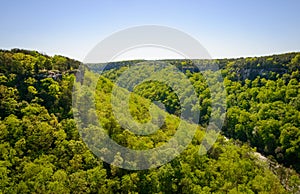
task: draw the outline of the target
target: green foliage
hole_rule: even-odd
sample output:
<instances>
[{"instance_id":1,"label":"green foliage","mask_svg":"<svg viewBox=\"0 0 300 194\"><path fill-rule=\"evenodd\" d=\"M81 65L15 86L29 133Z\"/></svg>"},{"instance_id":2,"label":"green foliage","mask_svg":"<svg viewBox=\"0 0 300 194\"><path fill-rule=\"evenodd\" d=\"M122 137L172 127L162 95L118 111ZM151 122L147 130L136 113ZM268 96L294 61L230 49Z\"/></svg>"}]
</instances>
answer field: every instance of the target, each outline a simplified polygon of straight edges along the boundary
<instances>
[{"instance_id":1,"label":"green foliage","mask_svg":"<svg viewBox=\"0 0 300 194\"><path fill-rule=\"evenodd\" d=\"M291 169L279 168L269 168L273 163L260 159L254 154L256 150L249 146L254 146L260 152L266 155L272 155L275 160L289 167L290 166L299 171L300 151L300 121L299 66L299 54L292 53L278 56L255 58L219 60L210 61L206 60L165 60L184 72L198 93L199 107L190 107L190 112L199 108L201 115L198 128L191 144L175 159L163 166L142 171L133 171L121 169L115 166L126 161L119 152L112 159L112 164L104 163L92 153L80 137L71 110L72 101L71 99L73 84L80 84L80 80L76 82L74 74L80 63L61 56L50 57L34 51L14 49L10 51L0 51L0 193L277 193L299 193L300 180L298 174ZM84 135L93 137L93 131L97 128L91 124L96 120L100 120L106 131L117 143L132 149L151 149L166 143L175 133L180 121L178 117L182 111L178 98L172 88L159 82L146 82L136 87L130 97L130 112L136 122L146 123L151 119L149 113L151 101L160 101L165 105L167 112L161 129L148 136L136 135L129 130L120 126L113 114L111 104L111 93L116 79L129 65L142 61L112 63L98 81L95 94L87 89L81 92L78 100L82 99L79 108L87 112L91 123L84 131ZM222 83L218 82L211 72L205 76L197 71L192 64L197 62L206 67L211 63L216 63L221 67L227 96L227 113L223 132L226 136L243 141L228 140L220 135L217 141L206 155L199 155L200 144L205 134L204 128L212 115L211 103L217 103L221 96L211 96L210 90L220 90ZM96 115L85 105L86 99L95 99ZM249 73L248 79L243 79L242 69L256 69ZM90 76L84 81L89 82L93 81L92 72L86 71ZM216 84L209 88L205 77ZM155 161L157 156L153 156L143 162ZM120 89L120 94L127 95L128 91ZM267 74L268 68L275 74ZM107 148L100 151L107 153ZM286 69L283 74L280 68ZM184 103L190 102L187 97Z\"/></svg>"}]
</instances>

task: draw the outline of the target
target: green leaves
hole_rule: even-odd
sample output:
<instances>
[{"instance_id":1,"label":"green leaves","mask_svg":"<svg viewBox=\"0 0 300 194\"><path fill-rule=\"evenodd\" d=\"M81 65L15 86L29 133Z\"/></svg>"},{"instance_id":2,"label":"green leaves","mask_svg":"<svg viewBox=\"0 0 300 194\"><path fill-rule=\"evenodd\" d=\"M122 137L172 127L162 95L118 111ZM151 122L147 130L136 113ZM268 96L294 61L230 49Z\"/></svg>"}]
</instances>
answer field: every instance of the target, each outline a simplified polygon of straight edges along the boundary
<instances>
[{"instance_id":1,"label":"green leaves","mask_svg":"<svg viewBox=\"0 0 300 194\"><path fill-rule=\"evenodd\" d=\"M113 81L125 71L127 67L109 70L99 79L87 70L88 78L83 82L90 84L97 78L96 93L87 88L79 91L79 98L74 100L81 100L80 109L87 112L86 118L89 122L82 133L78 133L77 124L73 118L71 107L72 103L71 95L75 79L73 72L80 63L61 56L51 57L34 52L16 50L0 52L0 193L206 193L274 193L299 192L299 177L293 170L282 172L278 169L273 173L267 166L271 166L253 155L254 150L240 141L228 140L221 135L213 146L205 155L199 155L200 145L206 132L205 127L211 117L219 117L218 113L212 113L212 103L218 104L221 95L212 96L212 90L219 91L222 86L212 72L208 72L207 77L214 84L210 89L203 74L192 71L192 61L168 61L178 67L190 68L185 73L198 94L199 106L185 108L192 113L201 110L200 124L192 141L180 155L171 148L163 151L168 157L176 155L175 159L163 166L142 171L132 171L121 169L115 166L128 162L125 155L117 152L113 154L105 147L97 150L105 155L112 155L111 164L105 163L91 152L89 147L82 141L82 137L90 137L91 141L103 143L100 135L95 135L99 128L93 124L100 120L105 130L116 143L131 149L142 150L151 149L163 145L173 137L177 130L180 120L177 116L181 113L180 99L168 85L155 81L149 81L135 87L130 98L130 113L136 122L145 123L152 119L149 113L151 101L158 101L164 104L168 113L164 112L165 118L160 118L158 112L156 121L163 124L158 131L149 135L136 135L128 128L122 127L116 119L111 106L111 95L114 85ZM265 154L271 154L278 160L299 170L300 150L300 114L299 71L299 56L294 54L287 55L257 58L212 61L223 68L222 75L226 76L224 83L227 94L227 109L226 121L223 131L226 135L247 143ZM153 164L158 159L156 154L136 162ZM183 104L188 104L192 101L188 97L192 88L187 87ZM186 140L187 132L182 137L171 142L173 147ZM93 112L87 105L88 99L95 103L97 111ZM128 91L120 89L121 96L126 95ZM208 66L211 61L203 61L203 66ZM280 72L283 67L287 69L286 75ZM121 103L115 110L120 110L124 108ZM120 62L127 66L135 62ZM207 143L213 142L208 133ZM131 123L123 117L120 121ZM266 68L271 68L273 73L269 73ZM138 164L133 162L129 165L134 166ZM153 107L158 109L158 103ZM185 123L187 129L190 125ZM140 76L145 76L142 71ZM247 69L253 69L250 73ZM78 81L74 84L82 84Z\"/></svg>"}]
</instances>

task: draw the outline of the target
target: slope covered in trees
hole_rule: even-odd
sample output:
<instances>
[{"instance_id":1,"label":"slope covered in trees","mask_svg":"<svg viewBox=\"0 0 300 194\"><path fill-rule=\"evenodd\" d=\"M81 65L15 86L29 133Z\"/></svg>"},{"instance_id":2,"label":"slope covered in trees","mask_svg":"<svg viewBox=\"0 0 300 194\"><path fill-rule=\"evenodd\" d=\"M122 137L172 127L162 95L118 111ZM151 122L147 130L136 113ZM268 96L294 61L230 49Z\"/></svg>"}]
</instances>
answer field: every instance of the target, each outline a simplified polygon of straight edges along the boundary
<instances>
[{"instance_id":1,"label":"slope covered in trees","mask_svg":"<svg viewBox=\"0 0 300 194\"><path fill-rule=\"evenodd\" d=\"M227 113L223 133L228 136L248 143L232 140L228 141L221 135L206 155L199 155L200 146L210 114L211 99L208 87L201 73L194 72L191 61L167 61L183 69L199 93L201 115L198 128L191 144L173 160L165 165L147 170L139 171L121 169L102 161L90 151L79 135L71 108L71 100L73 84L81 84L74 75L81 63L61 56L50 57L33 51L14 50L0 52L0 179L0 192L5 193L213 193L296 193L299 189L300 181L298 175L290 169L290 174L272 172L267 163L259 159L249 145L254 146L265 155L271 155L278 161L298 169L299 157L299 108L298 104L299 78L298 73L299 57L295 54L285 60L285 55L274 57L286 61L283 65L287 71L283 73L276 71L274 76L260 75L254 79L243 79L235 75L241 72L233 65L232 60L225 61L206 61L202 64L217 63L223 68L224 82L227 93ZM119 125L114 117L110 103L111 93L116 77L128 67L111 68L98 80L95 98L98 118L110 136L121 145L134 149L150 149L164 143L175 133L179 118L180 108L178 100L172 89L160 83L148 82L135 88L130 105L130 112L139 123L149 121L149 107L151 101L160 101L164 103L168 112L163 127L151 136L135 135ZM115 154L113 162L124 162L121 155ZM95 127L90 125L85 129L87 134ZM259 68L263 68L265 64L261 62Z\"/></svg>"}]
</instances>

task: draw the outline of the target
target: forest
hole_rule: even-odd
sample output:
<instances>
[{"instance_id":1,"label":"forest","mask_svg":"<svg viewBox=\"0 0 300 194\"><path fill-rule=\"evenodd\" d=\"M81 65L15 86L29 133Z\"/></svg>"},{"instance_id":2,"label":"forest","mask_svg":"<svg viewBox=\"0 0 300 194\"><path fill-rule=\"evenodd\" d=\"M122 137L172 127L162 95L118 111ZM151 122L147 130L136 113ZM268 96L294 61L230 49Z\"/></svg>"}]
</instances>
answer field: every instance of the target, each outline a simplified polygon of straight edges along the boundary
<instances>
[{"instance_id":1,"label":"forest","mask_svg":"<svg viewBox=\"0 0 300 194\"><path fill-rule=\"evenodd\" d=\"M192 97L184 99L182 104L181 99L171 87L158 81L147 81L133 87L131 92L118 85L121 96L130 95L129 111L135 121L146 124L150 119L151 102L161 102L165 108L165 112L158 108L159 104L154 106L165 118L159 130L147 136L138 135L120 125L114 115L114 111L123 112L121 104L115 111L111 104L113 89L117 84L118 77L126 72L129 68L142 64L150 64L142 71L153 71L156 67L144 60L113 62L106 64L91 64L83 68L81 62L60 55L50 56L34 51L18 49L0 50L0 193L196 193L300 193L300 53L288 53L270 56L229 59L203 60L160 60L180 70L192 84L196 92L197 106L186 108L185 103L192 101ZM108 150L101 136L94 135L100 130L94 120L101 122L106 134L120 145L135 150L144 150L156 148L168 142L175 133L181 119L187 129L194 128L195 133L191 141L181 153L176 153L171 150L166 150L175 158L163 165L143 170L131 170L119 168L120 164L126 163L131 156ZM213 111L212 104L222 97L217 95L212 97L211 90L219 90L223 85L226 93L226 108L219 106L220 110L226 111L224 123L216 141L206 154L198 154L211 117L218 116ZM213 65L218 67L224 82L218 82L212 70L203 73L201 69L208 69ZM134 166L144 163L150 166L158 159L154 156L127 165ZM181 113L187 111L192 115L200 111L200 116L196 121L188 117L180 118ZM105 147L91 149L86 143L86 138L93 142L100 141L100 145ZM93 81L96 83L93 91L89 88L75 89ZM88 113L81 123L76 120L80 111ZM96 110L94 113L84 102L93 101ZM95 154L95 150L107 158L109 162L105 162ZM129 120L123 119L121 114L121 122L130 124ZM184 139L177 139L174 144L187 141ZM208 81L216 83L212 88L208 86ZM143 77L142 72L130 76ZM77 77L85 76L84 80ZM101 75L96 74L101 71Z\"/></svg>"}]
</instances>

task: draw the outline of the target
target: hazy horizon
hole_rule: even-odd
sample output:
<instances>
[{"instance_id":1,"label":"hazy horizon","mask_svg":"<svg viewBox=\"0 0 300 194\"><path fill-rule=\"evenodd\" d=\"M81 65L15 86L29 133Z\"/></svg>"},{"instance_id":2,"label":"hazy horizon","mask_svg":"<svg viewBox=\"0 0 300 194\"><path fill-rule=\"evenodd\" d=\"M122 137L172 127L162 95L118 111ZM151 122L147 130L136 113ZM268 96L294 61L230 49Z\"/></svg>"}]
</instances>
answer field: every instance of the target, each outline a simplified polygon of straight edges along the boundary
<instances>
[{"instance_id":1,"label":"hazy horizon","mask_svg":"<svg viewBox=\"0 0 300 194\"><path fill-rule=\"evenodd\" d=\"M237 59L242 58L261 57L266 57L276 55L286 54L291 53L300 53L300 51L288 51L286 52L274 53L258 55L247 56L243 56L218 58L202 59L205 60L212 60L229 59ZM144 60L150 60L148 61L155 60L183 60L186 58L152 58L148 59L142 58L121 58L121 60L118 56L117 60L112 60L108 62L118 62L125 61ZM35 49L25 48L14 48L8 49L4 48L0 48L0 50L5 50L10 51L8 50L16 49L32 51L36 51L44 55L46 55L52 57L56 55L58 55L72 59L78 60L78 61L82 62L85 60L80 60L63 54L57 53L51 54L41 51ZM200 60L196 58L194 59L190 59L193 60ZM100 62L98 63L102 63L104 62Z\"/></svg>"}]
</instances>

